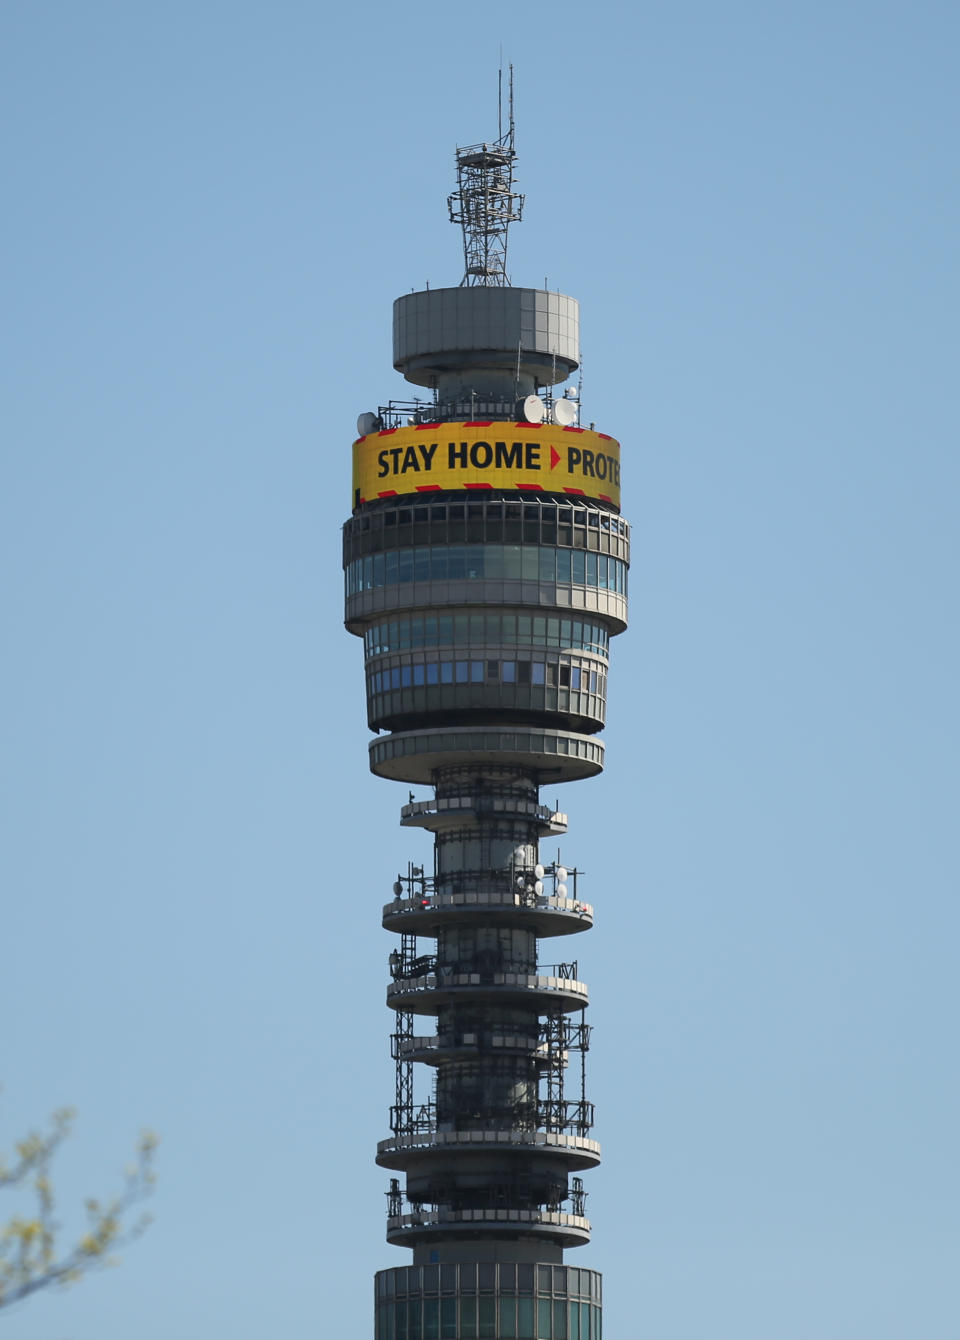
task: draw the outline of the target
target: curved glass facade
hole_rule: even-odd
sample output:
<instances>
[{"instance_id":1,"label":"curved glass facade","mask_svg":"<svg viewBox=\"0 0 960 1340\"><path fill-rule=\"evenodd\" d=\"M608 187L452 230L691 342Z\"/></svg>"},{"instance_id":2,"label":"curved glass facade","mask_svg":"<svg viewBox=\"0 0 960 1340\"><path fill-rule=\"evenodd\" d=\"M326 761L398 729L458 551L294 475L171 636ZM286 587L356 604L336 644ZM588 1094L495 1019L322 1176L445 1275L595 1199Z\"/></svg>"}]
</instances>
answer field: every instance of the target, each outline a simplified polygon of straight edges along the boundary
<instances>
[{"instance_id":1,"label":"curved glass facade","mask_svg":"<svg viewBox=\"0 0 960 1340\"><path fill-rule=\"evenodd\" d=\"M624 561L593 552L547 546L479 544L475 545L429 545L387 551L352 560L345 569L347 598L362 592L400 584L452 580L493 579L517 579L538 582L579 585L612 591L625 596L627 592L627 565Z\"/></svg>"},{"instance_id":2,"label":"curved glass facade","mask_svg":"<svg viewBox=\"0 0 960 1340\"><path fill-rule=\"evenodd\" d=\"M606 695L606 673L594 663L566 661L560 665L557 660L451 659L423 656L404 664L387 665L382 668L370 668L367 677L367 696L405 688L461 684L509 685L560 688Z\"/></svg>"},{"instance_id":3,"label":"curved glass facade","mask_svg":"<svg viewBox=\"0 0 960 1340\"><path fill-rule=\"evenodd\" d=\"M597 1271L564 1266L500 1263L466 1263L403 1267L377 1273L376 1340L602 1340L601 1277Z\"/></svg>"},{"instance_id":4,"label":"curved glass facade","mask_svg":"<svg viewBox=\"0 0 960 1340\"><path fill-rule=\"evenodd\" d=\"M609 632L603 625L579 619L534 616L509 613L466 613L403 617L375 624L364 632L364 648L367 657L393 652L443 646L481 646L584 650L608 658Z\"/></svg>"},{"instance_id":5,"label":"curved glass facade","mask_svg":"<svg viewBox=\"0 0 960 1340\"><path fill-rule=\"evenodd\" d=\"M392 506L366 508L349 519L344 528L344 564L369 552L420 544L469 543L510 543L558 545L605 553L628 561L630 525L617 514L596 505L573 505L570 499L521 502L499 498L464 501L460 496L456 501L423 503L399 499Z\"/></svg>"}]
</instances>

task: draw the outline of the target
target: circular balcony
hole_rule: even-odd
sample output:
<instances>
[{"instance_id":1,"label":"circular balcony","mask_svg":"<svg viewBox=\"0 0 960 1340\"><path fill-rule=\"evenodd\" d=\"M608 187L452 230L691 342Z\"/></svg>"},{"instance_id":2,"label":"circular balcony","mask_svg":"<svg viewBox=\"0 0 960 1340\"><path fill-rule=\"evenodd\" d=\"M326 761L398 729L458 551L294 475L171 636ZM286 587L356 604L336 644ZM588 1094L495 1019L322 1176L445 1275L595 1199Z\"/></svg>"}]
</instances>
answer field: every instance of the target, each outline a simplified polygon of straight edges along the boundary
<instances>
[{"instance_id":1,"label":"circular balcony","mask_svg":"<svg viewBox=\"0 0 960 1340\"><path fill-rule=\"evenodd\" d=\"M465 821L500 819L517 819L536 822L543 836L558 836L566 833L568 824L567 813L556 811L552 806L542 805L537 800L485 793L481 794L445 795L423 801L411 802L401 807L401 827L422 827L434 832L451 827L462 827Z\"/></svg>"},{"instance_id":2,"label":"circular balcony","mask_svg":"<svg viewBox=\"0 0 960 1340\"><path fill-rule=\"evenodd\" d=\"M407 933L423 936L435 936L440 928L455 922L516 925L533 930L538 937L551 937L576 933L590 929L594 923L593 905L574 899L545 895L534 898L509 889L491 889L449 894L435 894L395 900L383 906L382 921L384 928L400 934Z\"/></svg>"},{"instance_id":3,"label":"circular balcony","mask_svg":"<svg viewBox=\"0 0 960 1340\"><path fill-rule=\"evenodd\" d=\"M397 1036L396 1058L402 1061L417 1062L438 1066L452 1060L473 1059L485 1054L533 1057L538 1060L547 1056L547 1045L538 1034L487 1034L466 1032L454 1037L441 1037L435 1034L429 1035Z\"/></svg>"},{"instance_id":4,"label":"circular balcony","mask_svg":"<svg viewBox=\"0 0 960 1340\"><path fill-rule=\"evenodd\" d=\"M453 726L396 733L373 740L369 746L370 768L376 775L413 784L431 785L436 771L442 767L494 765L526 769L536 776L538 785L577 780L598 775L603 769L604 746L596 737L566 731L519 725L514 727L491 723L486 726Z\"/></svg>"},{"instance_id":5,"label":"circular balcony","mask_svg":"<svg viewBox=\"0 0 960 1340\"><path fill-rule=\"evenodd\" d=\"M473 972L449 973L441 971L414 977L399 976L387 986L386 1003L393 1009L421 1015L435 1014L439 1006L467 999L507 1005L531 1006L545 1013L549 1005L566 1012L583 1009L588 1003L588 988L586 984L571 977L542 973L532 974L505 972L485 973Z\"/></svg>"},{"instance_id":6,"label":"circular balcony","mask_svg":"<svg viewBox=\"0 0 960 1340\"><path fill-rule=\"evenodd\" d=\"M412 1163L421 1163L429 1155L448 1156L452 1153L478 1152L535 1154L543 1152L562 1155L567 1170L577 1171L597 1166L601 1161L600 1142L583 1136L553 1132L536 1132L521 1130L442 1131L426 1130L409 1134L397 1135L378 1143L376 1161L379 1166L404 1172Z\"/></svg>"},{"instance_id":7,"label":"circular balcony","mask_svg":"<svg viewBox=\"0 0 960 1340\"><path fill-rule=\"evenodd\" d=\"M483 1236L506 1236L514 1238L519 1234L543 1237L567 1248L585 1245L590 1241L591 1223L584 1217L559 1211L506 1209L438 1210L425 1208L408 1214L390 1215L387 1221L387 1241L393 1245L408 1246L438 1238L457 1236L472 1238Z\"/></svg>"}]
</instances>

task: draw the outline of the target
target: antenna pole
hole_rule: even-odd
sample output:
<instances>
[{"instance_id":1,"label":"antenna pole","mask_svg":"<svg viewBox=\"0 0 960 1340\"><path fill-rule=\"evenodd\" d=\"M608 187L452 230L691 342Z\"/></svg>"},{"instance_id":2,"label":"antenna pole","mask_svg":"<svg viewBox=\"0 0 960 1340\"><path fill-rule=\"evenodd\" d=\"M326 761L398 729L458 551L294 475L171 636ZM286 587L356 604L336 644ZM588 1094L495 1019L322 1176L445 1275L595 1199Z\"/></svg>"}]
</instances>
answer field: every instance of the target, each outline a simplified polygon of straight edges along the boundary
<instances>
[{"instance_id":1,"label":"antenna pole","mask_svg":"<svg viewBox=\"0 0 960 1340\"><path fill-rule=\"evenodd\" d=\"M502 55L501 62L498 71L498 139L502 139Z\"/></svg>"},{"instance_id":2,"label":"antenna pole","mask_svg":"<svg viewBox=\"0 0 960 1340\"><path fill-rule=\"evenodd\" d=\"M524 196L514 191L515 138L513 68L512 63L509 67L508 130L504 134L502 120L502 64L498 74L498 138L493 144L483 143L456 149L457 188L448 198L449 218L462 227L465 270L460 286L510 286L506 266L508 225L521 220Z\"/></svg>"}]
</instances>

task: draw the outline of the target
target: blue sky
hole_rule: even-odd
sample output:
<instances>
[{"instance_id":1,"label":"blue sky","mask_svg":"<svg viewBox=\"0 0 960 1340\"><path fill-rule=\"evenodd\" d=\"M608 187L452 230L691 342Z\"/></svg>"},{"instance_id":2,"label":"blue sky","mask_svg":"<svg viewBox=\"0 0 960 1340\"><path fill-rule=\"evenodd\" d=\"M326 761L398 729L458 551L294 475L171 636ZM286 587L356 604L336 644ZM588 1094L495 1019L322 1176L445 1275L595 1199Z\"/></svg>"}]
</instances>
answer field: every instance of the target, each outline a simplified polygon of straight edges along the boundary
<instances>
[{"instance_id":1,"label":"blue sky","mask_svg":"<svg viewBox=\"0 0 960 1340\"><path fill-rule=\"evenodd\" d=\"M460 279L459 235L445 219L454 147L492 134L499 49L517 67L518 173L528 206L509 253L515 283L558 287L582 302L585 417L623 441L624 511L634 524L630 631L614 645L605 776L563 790L572 825L562 856L584 870L598 925L576 950L593 995L589 1081L606 1162L588 1181L595 1241L573 1259L605 1271L607 1334L627 1340L955 1340L957 1221L957 664L957 6L948 3L718 4L342 7L300 3L8 3L0 16L5 174L0 535L3 557L3 1142L66 1102L81 1114L57 1175L67 1225L87 1192L107 1190L143 1124L163 1136L154 1226L114 1270L5 1318L20 1340L370 1335L372 1272L406 1258L383 1242L386 1178L372 1163L393 1096L384 990L391 939L378 925L396 870L428 849L396 822L407 791L368 774L360 644L343 633L338 531L350 508L350 448L357 413L405 391L390 362L391 300L405 291Z\"/></svg>"}]
</instances>

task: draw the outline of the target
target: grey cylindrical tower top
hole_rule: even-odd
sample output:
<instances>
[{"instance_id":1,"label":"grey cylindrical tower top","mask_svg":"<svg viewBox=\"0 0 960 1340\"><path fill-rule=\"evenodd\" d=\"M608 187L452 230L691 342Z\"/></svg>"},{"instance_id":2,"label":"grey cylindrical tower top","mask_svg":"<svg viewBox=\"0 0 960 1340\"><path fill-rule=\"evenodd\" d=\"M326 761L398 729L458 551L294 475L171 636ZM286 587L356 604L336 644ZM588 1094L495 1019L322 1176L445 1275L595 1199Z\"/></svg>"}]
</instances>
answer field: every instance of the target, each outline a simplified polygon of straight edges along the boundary
<instances>
[{"instance_id":1,"label":"grey cylindrical tower top","mask_svg":"<svg viewBox=\"0 0 960 1340\"><path fill-rule=\"evenodd\" d=\"M413 384L432 387L477 368L517 377L518 367L521 379L548 386L565 381L579 365L579 305L576 299L559 293L515 287L458 287L411 293L394 302L393 338L394 366Z\"/></svg>"}]
</instances>

